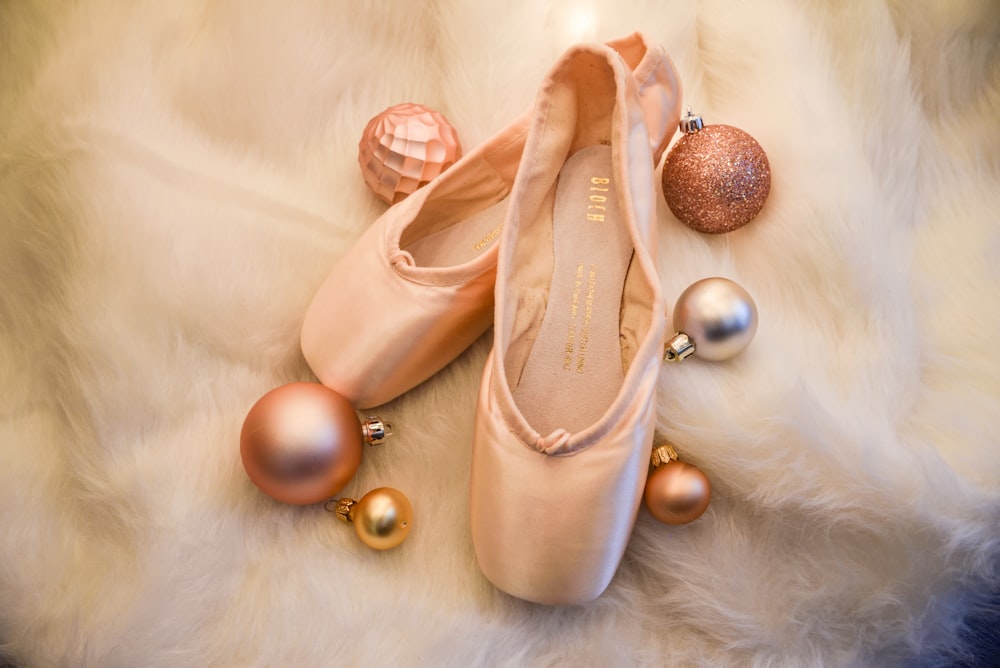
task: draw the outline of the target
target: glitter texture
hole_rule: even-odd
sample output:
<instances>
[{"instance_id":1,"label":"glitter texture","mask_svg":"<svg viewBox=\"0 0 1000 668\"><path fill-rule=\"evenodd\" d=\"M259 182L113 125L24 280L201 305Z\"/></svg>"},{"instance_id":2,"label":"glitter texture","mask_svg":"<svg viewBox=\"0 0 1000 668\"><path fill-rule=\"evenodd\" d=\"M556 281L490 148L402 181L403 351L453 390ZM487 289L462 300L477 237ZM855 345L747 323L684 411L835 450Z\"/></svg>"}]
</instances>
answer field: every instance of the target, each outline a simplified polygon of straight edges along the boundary
<instances>
[{"instance_id":1,"label":"glitter texture","mask_svg":"<svg viewBox=\"0 0 1000 668\"><path fill-rule=\"evenodd\" d=\"M359 146L359 163L365 181L378 197L389 203L396 203L436 177L460 158L461 148L456 131L440 113L423 105L412 103L406 103L391 107L372 118L365 128Z\"/></svg>"},{"instance_id":2,"label":"glitter texture","mask_svg":"<svg viewBox=\"0 0 1000 668\"><path fill-rule=\"evenodd\" d=\"M668 153L662 172L663 195L670 209L679 220L693 229L704 233L718 234L736 230L751 221L762 208L770 190L771 179L769 162L763 149L753 137L737 128L725 125L707 125L702 130L684 135Z\"/></svg>"}]
</instances>

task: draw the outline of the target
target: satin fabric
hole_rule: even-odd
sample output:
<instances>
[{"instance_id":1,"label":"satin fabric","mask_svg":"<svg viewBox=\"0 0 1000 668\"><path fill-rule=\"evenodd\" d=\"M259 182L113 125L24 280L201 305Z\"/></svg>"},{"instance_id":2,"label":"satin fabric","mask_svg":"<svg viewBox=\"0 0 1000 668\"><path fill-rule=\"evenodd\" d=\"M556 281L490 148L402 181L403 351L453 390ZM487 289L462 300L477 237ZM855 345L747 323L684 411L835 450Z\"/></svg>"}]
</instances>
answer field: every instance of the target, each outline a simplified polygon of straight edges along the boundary
<instances>
[{"instance_id":1,"label":"satin fabric","mask_svg":"<svg viewBox=\"0 0 1000 668\"><path fill-rule=\"evenodd\" d=\"M653 158L653 164L657 165L678 126L681 111L682 85L678 74L669 56L661 45L650 44L641 33L636 33L625 38L608 42L608 46L616 50L632 71L632 75L637 85L637 93L645 122Z\"/></svg>"},{"instance_id":2,"label":"satin fabric","mask_svg":"<svg viewBox=\"0 0 1000 668\"><path fill-rule=\"evenodd\" d=\"M301 345L306 361L322 383L339 392L359 409L380 405L402 394L437 372L487 330L492 322L496 258L496 245L468 263L445 268L415 266L411 256L400 248L400 237L429 200L448 199L451 214L470 216L507 196L522 151L516 140L523 135L526 119L521 118L503 133L464 158L439 178L388 210L359 239L352 249L335 265L315 295L306 314L301 332ZM463 194L457 202L450 195L457 190Z\"/></svg>"},{"instance_id":3,"label":"satin fabric","mask_svg":"<svg viewBox=\"0 0 1000 668\"><path fill-rule=\"evenodd\" d=\"M660 360L654 358L637 377L640 381L623 405L588 434L574 433L576 450L564 455L552 455L537 449L543 437L529 428L516 434L503 415L511 405L491 354L480 389L470 483L472 540L480 569L496 587L518 598L547 605L581 604L597 597L607 588L621 560L633 528L645 484L655 421L655 389ZM603 426L614 427L604 432Z\"/></svg>"},{"instance_id":4,"label":"satin fabric","mask_svg":"<svg viewBox=\"0 0 1000 668\"><path fill-rule=\"evenodd\" d=\"M548 605L580 604L599 596L606 589L624 553L636 516L647 473L655 419L655 398L665 324L664 305L653 255L656 245L655 194L649 137L637 91L626 64L613 50L599 46L570 49L543 83L501 237L496 290L495 342L481 385L474 440L471 477L471 516L473 543L481 571L499 588L519 598ZM541 435L528 423L513 397L512 387L517 385L534 334L524 322L523 294L546 294L548 277L542 271L533 275L524 269L552 248L534 248L522 238L546 239L544 225L551 225L552 190L579 130L574 125L596 93L610 90L614 97L610 134L615 179L619 186L620 224L625 225L635 247L620 314L624 379L614 401L596 422L575 433L559 428ZM679 115L679 94L675 111Z\"/></svg>"},{"instance_id":5,"label":"satin fabric","mask_svg":"<svg viewBox=\"0 0 1000 668\"><path fill-rule=\"evenodd\" d=\"M403 236L425 235L443 226L434 222L435 217L461 221L506 197L514 180L525 143L530 116L527 112L406 200L389 208L336 264L317 291L305 315L300 340L304 358L321 382L344 395L355 407L368 408L385 403L421 383L449 363L489 328L493 318L493 297L498 245L494 244L473 261L455 267L419 267L400 246ZM662 130L678 126L680 90L677 72L661 46L650 44L643 35L637 33L608 44L620 50L637 78L638 94L646 107L640 112L651 125L656 140L649 144L656 162L666 145ZM414 229L422 225L432 229Z\"/></svg>"}]
</instances>

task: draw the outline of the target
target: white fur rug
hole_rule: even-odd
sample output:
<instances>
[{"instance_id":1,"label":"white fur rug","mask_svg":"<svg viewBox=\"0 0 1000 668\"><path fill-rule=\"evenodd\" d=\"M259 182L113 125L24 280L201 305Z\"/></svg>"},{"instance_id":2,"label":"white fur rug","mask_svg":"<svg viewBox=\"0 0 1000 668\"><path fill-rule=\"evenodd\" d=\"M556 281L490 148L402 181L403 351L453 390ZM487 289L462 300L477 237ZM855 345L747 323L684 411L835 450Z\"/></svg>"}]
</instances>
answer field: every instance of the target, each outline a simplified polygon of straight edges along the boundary
<instances>
[{"instance_id":1,"label":"white fur rug","mask_svg":"<svg viewBox=\"0 0 1000 668\"><path fill-rule=\"evenodd\" d=\"M980 593L1000 586L1000 85L1000 5L990 0L907 2L524 0L505 2L116 2L50 2L0 3L0 657L25 666L608 665L871 665L958 660L962 618ZM754 294L762 318L754 346L733 362L664 367L659 408L661 431L714 481L715 497L705 517L686 527L661 527L643 511L623 565L605 596L579 609L545 609L498 594L475 567L468 526L467 491L473 407L489 334L435 378L380 410L397 428L397 438L367 456L348 494L392 484L410 495L419 517L409 541L395 552L372 553L321 507L286 507L268 500L247 480L238 457L238 436L244 414L260 395L283 382L312 378L296 345L299 320L328 267L384 208L364 186L355 159L365 121L392 103L419 101L443 111L470 149L530 104L542 74L571 42L615 38L637 29L666 45L684 79L685 99L711 122L732 124L753 134L769 153L774 185L766 208L750 226L724 237L705 237L682 226L660 205L662 283L669 302L702 276L728 275ZM395 326L385 312L359 336Z\"/></svg>"}]
</instances>

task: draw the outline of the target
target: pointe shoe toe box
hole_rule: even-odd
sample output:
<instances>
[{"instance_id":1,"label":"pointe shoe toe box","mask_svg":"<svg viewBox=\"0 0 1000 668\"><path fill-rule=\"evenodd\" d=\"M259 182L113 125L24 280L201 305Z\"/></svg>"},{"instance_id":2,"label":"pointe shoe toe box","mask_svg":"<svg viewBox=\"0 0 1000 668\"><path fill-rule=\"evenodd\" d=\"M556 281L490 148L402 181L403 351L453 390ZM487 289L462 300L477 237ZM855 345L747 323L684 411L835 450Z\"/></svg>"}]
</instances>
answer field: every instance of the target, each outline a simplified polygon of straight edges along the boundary
<instances>
[{"instance_id":1,"label":"pointe shoe toe box","mask_svg":"<svg viewBox=\"0 0 1000 668\"><path fill-rule=\"evenodd\" d=\"M356 408L370 408L392 400L430 377L464 350L490 326L493 316L493 286L495 279L495 259L481 258L464 271L452 272L461 278L449 280L407 262L405 253L387 248L385 224L381 218L367 231L326 277L307 311L301 331L301 346L305 360L321 382L344 395Z\"/></svg>"},{"instance_id":2,"label":"pointe shoe toe box","mask_svg":"<svg viewBox=\"0 0 1000 668\"><path fill-rule=\"evenodd\" d=\"M548 605L575 605L597 598L607 588L625 551L639 507L648 468L649 446L655 424L655 389L658 367L655 360L642 371L621 398L595 426L577 434L555 434L545 437L532 433L527 425L511 426L505 393L493 383L493 373L485 373L479 399L471 475L471 520L473 544L481 570L496 587L521 599ZM565 454L549 454L562 449Z\"/></svg>"}]
</instances>

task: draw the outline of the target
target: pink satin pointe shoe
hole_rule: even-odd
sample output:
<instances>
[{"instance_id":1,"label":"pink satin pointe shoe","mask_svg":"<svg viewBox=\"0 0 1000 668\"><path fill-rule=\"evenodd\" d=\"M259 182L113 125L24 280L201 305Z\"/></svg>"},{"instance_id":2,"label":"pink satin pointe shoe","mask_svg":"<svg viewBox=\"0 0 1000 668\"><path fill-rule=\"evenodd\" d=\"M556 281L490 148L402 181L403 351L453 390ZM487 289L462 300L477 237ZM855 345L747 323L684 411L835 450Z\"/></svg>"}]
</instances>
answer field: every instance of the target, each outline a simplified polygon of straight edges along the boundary
<instances>
[{"instance_id":1,"label":"pink satin pointe shoe","mask_svg":"<svg viewBox=\"0 0 1000 668\"><path fill-rule=\"evenodd\" d=\"M499 589L522 599L549 605L579 604L598 597L607 587L624 553L641 500L653 438L656 388L664 335L664 307L655 262L656 205L650 145L638 91L626 63L607 46L577 46L563 55L541 87L501 235L496 288L495 343L484 372L478 402L471 475L471 522L474 547L481 570Z\"/></svg>"},{"instance_id":2,"label":"pink satin pointe shoe","mask_svg":"<svg viewBox=\"0 0 1000 668\"><path fill-rule=\"evenodd\" d=\"M449 363L488 329L492 322L498 240L510 191L522 155L530 114L523 115L427 185L386 211L339 261L317 291L307 311L301 331L301 346L305 359L321 382L342 394L359 409L383 404L421 383ZM643 102L641 114L658 140L645 147L658 160L667 143L662 138L667 128L675 128L679 118L680 83L675 69L663 50L638 33L610 43L626 61ZM389 315L390 322L374 325L374 311Z\"/></svg>"}]
</instances>

